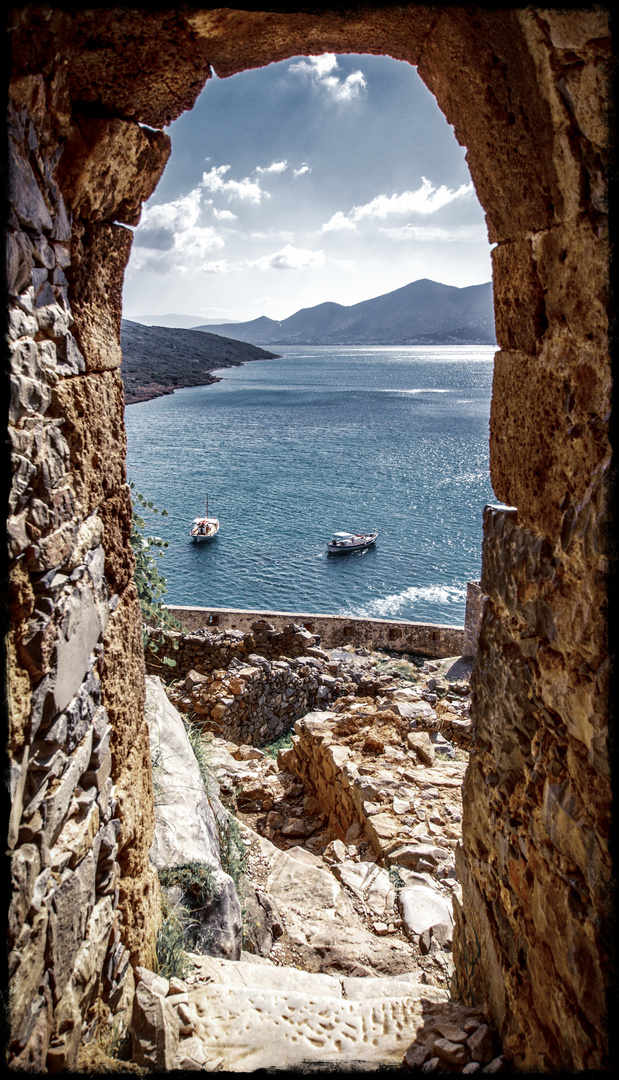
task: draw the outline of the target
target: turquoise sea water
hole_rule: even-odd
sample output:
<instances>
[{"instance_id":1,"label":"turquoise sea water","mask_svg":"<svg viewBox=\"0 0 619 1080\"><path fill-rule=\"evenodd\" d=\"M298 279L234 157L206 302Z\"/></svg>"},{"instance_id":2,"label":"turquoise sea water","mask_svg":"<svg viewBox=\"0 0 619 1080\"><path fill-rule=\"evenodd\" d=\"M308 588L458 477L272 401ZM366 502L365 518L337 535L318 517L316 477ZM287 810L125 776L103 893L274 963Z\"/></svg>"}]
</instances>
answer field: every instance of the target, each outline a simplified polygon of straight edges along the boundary
<instances>
[{"instance_id":1,"label":"turquoise sea water","mask_svg":"<svg viewBox=\"0 0 619 1080\"><path fill-rule=\"evenodd\" d=\"M254 362L221 372L222 381L211 386L178 390L172 395L127 407L128 471L138 490L170 513L168 518L152 517L152 532L170 541L161 569L168 581L167 602L176 604L357 615L462 625L467 581L479 577L481 550L481 516L484 503L495 502L488 471L488 423L494 349L490 347L281 346L282 359ZM325 546L333 530L372 531L380 532L374 548L341 556L326 555ZM189 522L204 509L207 491L210 513L219 517L222 527L216 540L197 545L188 538Z\"/></svg>"}]
</instances>

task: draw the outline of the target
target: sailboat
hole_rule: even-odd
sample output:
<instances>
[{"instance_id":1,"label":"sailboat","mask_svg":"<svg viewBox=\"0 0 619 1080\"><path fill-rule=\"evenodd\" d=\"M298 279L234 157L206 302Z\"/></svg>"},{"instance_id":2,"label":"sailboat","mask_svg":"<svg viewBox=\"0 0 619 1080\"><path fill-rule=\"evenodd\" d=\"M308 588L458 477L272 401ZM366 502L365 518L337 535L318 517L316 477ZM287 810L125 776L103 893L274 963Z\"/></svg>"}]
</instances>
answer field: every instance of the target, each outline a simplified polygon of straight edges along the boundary
<instances>
[{"instance_id":1,"label":"sailboat","mask_svg":"<svg viewBox=\"0 0 619 1080\"><path fill-rule=\"evenodd\" d=\"M201 517L196 517L191 523L189 532L189 536L196 542L213 539L220 530L220 521L215 517L209 516L208 499L208 493L206 499L206 515Z\"/></svg>"}]
</instances>

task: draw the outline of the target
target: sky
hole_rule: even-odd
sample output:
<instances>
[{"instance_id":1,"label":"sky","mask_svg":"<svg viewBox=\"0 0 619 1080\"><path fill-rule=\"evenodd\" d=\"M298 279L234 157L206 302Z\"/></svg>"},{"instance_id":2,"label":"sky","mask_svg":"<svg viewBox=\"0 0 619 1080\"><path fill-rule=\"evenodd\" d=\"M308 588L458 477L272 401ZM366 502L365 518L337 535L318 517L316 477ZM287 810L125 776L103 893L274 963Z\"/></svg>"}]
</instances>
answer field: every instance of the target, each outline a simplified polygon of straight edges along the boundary
<instances>
[{"instance_id":1,"label":"sky","mask_svg":"<svg viewBox=\"0 0 619 1080\"><path fill-rule=\"evenodd\" d=\"M331 300L347 306L383 294L423 277L461 287L491 280L490 250L484 216L471 182L464 151L435 101L412 65L386 57L326 54L314 57L298 57L221 79L210 78L194 107L166 128L172 140L172 154L157 188L144 207L125 278L124 317L177 313L213 320L243 321L263 315L282 320L300 309Z\"/></svg>"}]
</instances>

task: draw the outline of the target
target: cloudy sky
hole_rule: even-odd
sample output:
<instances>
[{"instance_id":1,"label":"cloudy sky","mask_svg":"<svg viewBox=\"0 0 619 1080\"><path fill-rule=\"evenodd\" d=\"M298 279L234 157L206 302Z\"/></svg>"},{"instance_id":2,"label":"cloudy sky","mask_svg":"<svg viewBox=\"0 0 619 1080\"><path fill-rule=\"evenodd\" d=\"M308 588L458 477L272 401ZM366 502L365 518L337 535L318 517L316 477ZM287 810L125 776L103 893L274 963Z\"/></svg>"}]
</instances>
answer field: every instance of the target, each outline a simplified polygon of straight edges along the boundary
<instances>
[{"instance_id":1,"label":"cloudy sky","mask_svg":"<svg viewBox=\"0 0 619 1080\"><path fill-rule=\"evenodd\" d=\"M456 287L477 284L491 279L490 253L484 217L471 183L465 157L441 111L411 65L384 57L327 54L317 57L300 57L223 79L210 78L194 108L169 126L173 155L137 226L124 289L124 316L176 314L242 321L264 314L280 320L300 309L329 300L348 305L391 291L424 276Z\"/></svg>"}]
</instances>

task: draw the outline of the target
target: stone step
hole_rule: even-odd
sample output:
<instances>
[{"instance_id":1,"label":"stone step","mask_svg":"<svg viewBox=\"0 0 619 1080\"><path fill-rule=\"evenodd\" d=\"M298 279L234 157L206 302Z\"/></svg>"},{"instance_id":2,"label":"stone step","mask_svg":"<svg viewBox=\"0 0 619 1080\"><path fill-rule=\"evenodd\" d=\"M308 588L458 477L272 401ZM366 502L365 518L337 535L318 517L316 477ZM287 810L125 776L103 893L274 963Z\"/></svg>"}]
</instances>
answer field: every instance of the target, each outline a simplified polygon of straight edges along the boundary
<instances>
[{"instance_id":1,"label":"stone step","mask_svg":"<svg viewBox=\"0 0 619 1080\"><path fill-rule=\"evenodd\" d=\"M200 958L202 971L213 970L212 982L199 984L188 993L194 1031L180 1038L173 1069L242 1072L271 1067L288 1068L311 1062L331 1062L338 1065L354 1061L380 1066L398 1063L423 1026L427 1006L445 999L445 993L420 983L416 978L336 978L289 968Z\"/></svg>"},{"instance_id":2,"label":"stone step","mask_svg":"<svg viewBox=\"0 0 619 1080\"><path fill-rule=\"evenodd\" d=\"M140 967L132 1024L132 1060L157 1071L220 1071L238 1073L260 1070L351 1071L400 1067L405 1054L411 1066L433 1058L433 1065L457 1071L491 1061L497 1042L482 1010L449 1002L443 990L422 984L414 971L391 977L354 978L313 973L259 959L237 962L192 954L194 972L186 981L162 979Z\"/></svg>"}]
</instances>

